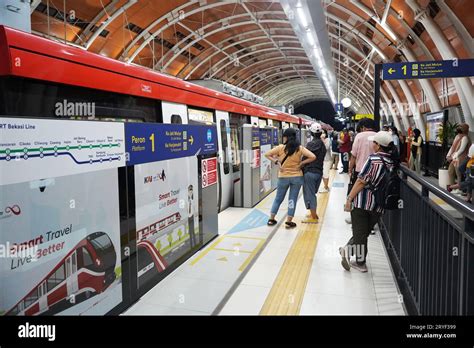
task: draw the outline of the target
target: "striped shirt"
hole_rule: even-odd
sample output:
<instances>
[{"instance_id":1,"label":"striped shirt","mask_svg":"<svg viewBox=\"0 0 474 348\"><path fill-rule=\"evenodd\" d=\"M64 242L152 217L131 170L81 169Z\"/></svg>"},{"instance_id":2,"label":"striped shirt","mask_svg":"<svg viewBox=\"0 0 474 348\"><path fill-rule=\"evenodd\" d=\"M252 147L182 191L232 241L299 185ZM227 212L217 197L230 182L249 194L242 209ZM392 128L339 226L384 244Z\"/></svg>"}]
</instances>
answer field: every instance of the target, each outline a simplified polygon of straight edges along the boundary
<instances>
[{"instance_id":1,"label":"striped shirt","mask_svg":"<svg viewBox=\"0 0 474 348\"><path fill-rule=\"evenodd\" d=\"M382 157L388 169L390 169L395 165L389 154L378 152L377 153L370 155L367 159L361 171L357 177L368 184L372 184L375 188L381 183L385 170L381 158ZM370 211L374 211L379 213L383 213L384 209L376 204L374 195L372 190L365 187L354 197L353 204L354 202L354 208L358 208Z\"/></svg>"}]
</instances>

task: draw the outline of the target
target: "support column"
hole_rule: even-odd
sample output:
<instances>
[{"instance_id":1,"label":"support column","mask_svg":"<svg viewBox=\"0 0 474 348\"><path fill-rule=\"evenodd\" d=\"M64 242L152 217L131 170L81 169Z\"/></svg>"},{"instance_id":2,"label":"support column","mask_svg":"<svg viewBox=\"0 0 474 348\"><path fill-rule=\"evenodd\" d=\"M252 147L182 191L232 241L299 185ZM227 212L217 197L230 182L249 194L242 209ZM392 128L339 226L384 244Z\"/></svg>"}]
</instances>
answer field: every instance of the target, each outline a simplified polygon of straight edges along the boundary
<instances>
[{"instance_id":1,"label":"support column","mask_svg":"<svg viewBox=\"0 0 474 348\"><path fill-rule=\"evenodd\" d=\"M439 27L429 15L426 9L422 9L415 0L406 0L407 3L415 13L415 20L420 21L423 25L438 49L443 59L446 60L458 58L453 48L444 35ZM466 121L471 127L474 127L474 123L472 117L474 113L474 95L472 85L468 78L458 78L457 85L460 89L456 88L458 94L463 93L467 102L467 107L463 106L463 109Z\"/></svg>"},{"instance_id":2,"label":"support column","mask_svg":"<svg viewBox=\"0 0 474 348\"><path fill-rule=\"evenodd\" d=\"M440 101L438 95L435 90L430 80L424 79L420 79L416 81L418 81L425 92L426 93L431 112L438 111L442 109ZM418 60L412 51L407 45L405 40L399 42L397 47L404 53L408 61L416 61Z\"/></svg>"},{"instance_id":3,"label":"support column","mask_svg":"<svg viewBox=\"0 0 474 348\"><path fill-rule=\"evenodd\" d=\"M375 125L377 132L380 128L380 98L381 90L380 92L381 87L380 78L382 66L381 64L375 64L374 69L374 117Z\"/></svg>"}]
</instances>

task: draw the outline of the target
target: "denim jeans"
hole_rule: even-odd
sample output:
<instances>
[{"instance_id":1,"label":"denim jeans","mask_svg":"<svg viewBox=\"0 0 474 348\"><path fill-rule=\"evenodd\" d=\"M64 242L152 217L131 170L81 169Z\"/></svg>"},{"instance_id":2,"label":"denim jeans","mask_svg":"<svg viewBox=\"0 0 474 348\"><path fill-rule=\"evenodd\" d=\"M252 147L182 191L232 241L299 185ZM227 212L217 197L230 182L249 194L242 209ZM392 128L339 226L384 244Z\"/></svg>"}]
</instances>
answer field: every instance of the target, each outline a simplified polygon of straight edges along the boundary
<instances>
[{"instance_id":1,"label":"denim jeans","mask_svg":"<svg viewBox=\"0 0 474 348\"><path fill-rule=\"evenodd\" d=\"M322 174L320 173L306 172L304 175L304 184L303 189L304 199L305 205L307 209L315 210L317 206L317 201L316 194L319 188L322 178Z\"/></svg>"},{"instance_id":2,"label":"denim jeans","mask_svg":"<svg viewBox=\"0 0 474 348\"><path fill-rule=\"evenodd\" d=\"M288 210L288 216L293 217L295 212L298 195L301 187L304 181L302 176L297 176L293 177L286 177L278 178L277 188L277 192L271 209L271 213L276 215L278 211L280 206L284 199L289 187L290 191L289 193Z\"/></svg>"}]
</instances>

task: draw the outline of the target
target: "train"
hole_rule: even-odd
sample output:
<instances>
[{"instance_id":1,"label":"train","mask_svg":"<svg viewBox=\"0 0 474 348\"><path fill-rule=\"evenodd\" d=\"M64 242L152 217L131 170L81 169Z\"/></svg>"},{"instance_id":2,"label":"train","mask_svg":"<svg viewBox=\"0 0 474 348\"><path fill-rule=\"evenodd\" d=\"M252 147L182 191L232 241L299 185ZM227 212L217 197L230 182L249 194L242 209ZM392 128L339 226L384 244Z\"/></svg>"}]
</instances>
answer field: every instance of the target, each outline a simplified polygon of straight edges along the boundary
<instances>
[{"instance_id":1,"label":"train","mask_svg":"<svg viewBox=\"0 0 474 348\"><path fill-rule=\"evenodd\" d=\"M4 315L53 315L63 311L70 307L86 300L105 291L116 279L115 269L117 258L115 249L107 233L99 231L88 235L73 247L40 282L9 310Z\"/></svg>"},{"instance_id":2,"label":"train","mask_svg":"<svg viewBox=\"0 0 474 348\"><path fill-rule=\"evenodd\" d=\"M290 127L298 128L307 127L311 122L306 119L292 115L170 76L137 65L115 60L69 45L0 25L0 115L12 117L37 117L132 122L175 123L189 124L212 123L216 125L218 132L219 165L218 172L218 210L221 211L233 204L233 183L240 178L239 129L243 124L252 124L259 127L274 126L281 130Z\"/></svg>"}]
</instances>

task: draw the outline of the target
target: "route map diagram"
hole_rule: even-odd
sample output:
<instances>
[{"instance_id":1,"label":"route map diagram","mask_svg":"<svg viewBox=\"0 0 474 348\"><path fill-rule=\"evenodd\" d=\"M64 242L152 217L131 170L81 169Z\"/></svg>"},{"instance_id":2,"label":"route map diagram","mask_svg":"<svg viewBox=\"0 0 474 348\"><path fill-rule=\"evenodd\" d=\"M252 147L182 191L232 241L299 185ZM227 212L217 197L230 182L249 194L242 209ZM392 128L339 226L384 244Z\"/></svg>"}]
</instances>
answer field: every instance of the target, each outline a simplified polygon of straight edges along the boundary
<instances>
[{"instance_id":1,"label":"route map diagram","mask_svg":"<svg viewBox=\"0 0 474 348\"><path fill-rule=\"evenodd\" d=\"M61 176L119 167L125 165L124 125L119 123L88 121L74 121L68 120L62 121L52 120L3 118L0 121L0 177L2 184L9 184Z\"/></svg>"}]
</instances>

